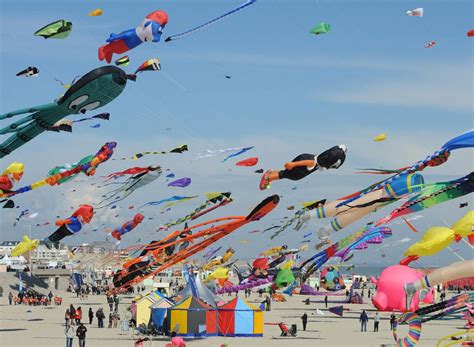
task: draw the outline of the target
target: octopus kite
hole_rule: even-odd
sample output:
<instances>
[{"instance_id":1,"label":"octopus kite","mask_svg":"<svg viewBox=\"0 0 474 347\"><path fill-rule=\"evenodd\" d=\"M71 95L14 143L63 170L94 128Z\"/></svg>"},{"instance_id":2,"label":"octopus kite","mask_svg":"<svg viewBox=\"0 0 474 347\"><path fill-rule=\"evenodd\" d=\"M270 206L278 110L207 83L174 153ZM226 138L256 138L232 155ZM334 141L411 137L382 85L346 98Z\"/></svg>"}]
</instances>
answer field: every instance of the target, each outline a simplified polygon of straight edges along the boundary
<instances>
[{"instance_id":1,"label":"octopus kite","mask_svg":"<svg viewBox=\"0 0 474 347\"><path fill-rule=\"evenodd\" d=\"M105 66L93 70L86 74L71 86L64 95L54 102L38 106L30 107L14 111L0 115L0 120L4 120L16 116L24 114L29 114L29 115L1 129L0 130L0 135L14 134L0 144L0 159L8 155L43 132L50 129L60 120L67 116L74 114L83 114L90 110L94 110L109 103L121 94L127 83L127 74L121 69L114 66Z\"/></svg>"}]
</instances>

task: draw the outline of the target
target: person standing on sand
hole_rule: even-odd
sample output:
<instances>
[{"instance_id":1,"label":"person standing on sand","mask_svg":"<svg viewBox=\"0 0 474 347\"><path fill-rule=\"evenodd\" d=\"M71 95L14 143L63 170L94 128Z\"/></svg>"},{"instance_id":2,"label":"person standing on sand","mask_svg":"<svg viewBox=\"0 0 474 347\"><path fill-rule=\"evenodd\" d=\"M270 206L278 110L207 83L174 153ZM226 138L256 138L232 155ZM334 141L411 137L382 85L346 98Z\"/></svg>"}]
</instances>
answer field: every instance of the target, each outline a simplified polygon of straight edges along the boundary
<instances>
[{"instance_id":1,"label":"person standing on sand","mask_svg":"<svg viewBox=\"0 0 474 347\"><path fill-rule=\"evenodd\" d=\"M82 311L81 307L77 307L79 308L76 311L76 317L75 315L76 324L80 324L82 319Z\"/></svg>"},{"instance_id":2,"label":"person standing on sand","mask_svg":"<svg viewBox=\"0 0 474 347\"><path fill-rule=\"evenodd\" d=\"M324 299L325 307L326 308L328 308L328 295L326 294Z\"/></svg>"},{"instance_id":3,"label":"person standing on sand","mask_svg":"<svg viewBox=\"0 0 474 347\"><path fill-rule=\"evenodd\" d=\"M13 295L10 290L8 297L9 305L12 305L13 297Z\"/></svg>"},{"instance_id":4,"label":"person standing on sand","mask_svg":"<svg viewBox=\"0 0 474 347\"><path fill-rule=\"evenodd\" d=\"M70 312L69 309L66 309L65 316L65 326L68 327L69 325L70 316Z\"/></svg>"},{"instance_id":5,"label":"person standing on sand","mask_svg":"<svg viewBox=\"0 0 474 347\"><path fill-rule=\"evenodd\" d=\"M377 311L374 318L374 332L378 332L379 328L380 317Z\"/></svg>"},{"instance_id":6,"label":"person standing on sand","mask_svg":"<svg viewBox=\"0 0 474 347\"><path fill-rule=\"evenodd\" d=\"M395 325L396 319L396 317L394 313L392 313L390 317L390 330L393 330Z\"/></svg>"},{"instance_id":7,"label":"person standing on sand","mask_svg":"<svg viewBox=\"0 0 474 347\"><path fill-rule=\"evenodd\" d=\"M365 311L366 310L363 310L359 318L359 320L361 324L361 333L362 331L366 332L367 324L367 323L369 319Z\"/></svg>"},{"instance_id":8,"label":"person standing on sand","mask_svg":"<svg viewBox=\"0 0 474 347\"><path fill-rule=\"evenodd\" d=\"M104 326L103 321L105 317L104 313L102 308L99 308L96 313L96 316L98 320L98 328L103 328Z\"/></svg>"},{"instance_id":9,"label":"person standing on sand","mask_svg":"<svg viewBox=\"0 0 474 347\"><path fill-rule=\"evenodd\" d=\"M65 330L66 340L66 347L72 347L73 343L73 339L75 335L75 331L73 326L71 325L67 326L66 326Z\"/></svg>"},{"instance_id":10,"label":"person standing on sand","mask_svg":"<svg viewBox=\"0 0 474 347\"><path fill-rule=\"evenodd\" d=\"M88 314L89 318L89 324L91 325L93 321L94 316L94 312L93 312L92 308L89 308Z\"/></svg>"},{"instance_id":11,"label":"person standing on sand","mask_svg":"<svg viewBox=\"0 0 474 347\"><path fill-rule=\"evenodd\" d=\"M76 336L78 337L79 343L79 347L85 347L85 342L87 329L81 322L80 325L77 329L76 332Z\"/></svg>"},{"instance_id":12,"label":"person standing on sand","mask_svg":"<svg viewBox=\"0 0 474 347\"><path fill-rule=\"evenodd\" d=\"M308 317L306 313L304 313L302 317L301 315L302 324L303 328L303 331L306 331L306 329Z\"/></svg>"}]
</instances>

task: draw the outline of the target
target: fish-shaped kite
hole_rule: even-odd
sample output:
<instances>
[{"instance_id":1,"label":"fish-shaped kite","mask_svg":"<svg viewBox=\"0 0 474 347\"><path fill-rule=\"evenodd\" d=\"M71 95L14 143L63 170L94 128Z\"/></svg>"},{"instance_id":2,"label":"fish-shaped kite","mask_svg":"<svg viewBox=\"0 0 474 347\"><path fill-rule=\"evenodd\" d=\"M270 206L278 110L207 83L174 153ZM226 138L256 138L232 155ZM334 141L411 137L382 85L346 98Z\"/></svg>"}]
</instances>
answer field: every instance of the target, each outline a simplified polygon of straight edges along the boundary
<instances>
[{"instance_id":1,"label":"fish-shaped kite","mask_svg":"<svg viewBox=\"0 0 474 347\"><path fill-rule=\"evenodd\" d=\"M49 38L58 39L63 39L69 36L71 32L73 27L72 23L65 20L57 20L57 21L50 23L38 30L33 34L36 36L40 36L46 39L51 39Z\"/></svg>"}]
</instances>

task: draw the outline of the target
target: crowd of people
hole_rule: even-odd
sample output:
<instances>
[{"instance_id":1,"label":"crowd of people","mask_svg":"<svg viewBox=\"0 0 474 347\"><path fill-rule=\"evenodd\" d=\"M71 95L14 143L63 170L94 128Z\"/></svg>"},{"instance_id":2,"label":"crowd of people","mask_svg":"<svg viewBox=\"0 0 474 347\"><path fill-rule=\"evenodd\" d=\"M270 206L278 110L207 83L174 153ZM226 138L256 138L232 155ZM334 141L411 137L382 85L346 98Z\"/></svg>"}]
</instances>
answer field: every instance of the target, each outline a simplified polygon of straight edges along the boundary
<instances>
[{"instance_id":1,"label":"crowd of people","mask_svg":"<svg viewBox=\"0 0 474 347\"><path fill-rule=\"evenodd\" d=\"M8 295L8 299L9 305L18 305L22 304L32 306L48 306L53 304L58 305L62 305L62 298L58 296L54 296L50 291L48 295L44 295L31 290L25 291L19 291L17 295L15 295L10 291Z\"/></svg>"}]
</instances>

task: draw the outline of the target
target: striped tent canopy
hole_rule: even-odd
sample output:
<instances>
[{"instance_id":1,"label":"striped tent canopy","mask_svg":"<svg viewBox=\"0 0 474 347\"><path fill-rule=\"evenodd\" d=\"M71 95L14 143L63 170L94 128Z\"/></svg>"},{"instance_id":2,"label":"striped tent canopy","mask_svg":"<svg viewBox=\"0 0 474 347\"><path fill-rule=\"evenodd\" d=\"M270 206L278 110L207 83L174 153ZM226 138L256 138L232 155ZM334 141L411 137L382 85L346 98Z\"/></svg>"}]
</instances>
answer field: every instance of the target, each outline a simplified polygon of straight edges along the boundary
<instances>
[{"instance_id":1,"label":"striped tent canopy","mask_svg":"<svg viewBox=\"0 0 474 347\"><path fill-rule=\"evenodd\" d=\"M218 308L218 328L220 336L239 337L259 337L263 336L263 311L257 308L238 297L224 305Z\"/></svg>"}]
</instances>

